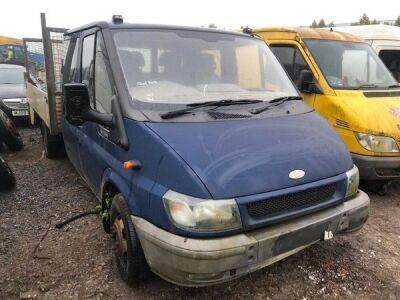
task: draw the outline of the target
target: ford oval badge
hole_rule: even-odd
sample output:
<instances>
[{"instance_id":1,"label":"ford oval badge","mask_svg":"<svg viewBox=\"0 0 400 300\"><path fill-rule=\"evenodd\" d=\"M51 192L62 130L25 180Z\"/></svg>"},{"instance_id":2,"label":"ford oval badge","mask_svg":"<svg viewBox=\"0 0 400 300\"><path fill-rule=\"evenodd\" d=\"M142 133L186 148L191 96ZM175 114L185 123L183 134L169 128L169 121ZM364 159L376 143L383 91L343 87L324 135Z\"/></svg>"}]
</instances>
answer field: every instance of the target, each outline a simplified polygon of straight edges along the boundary
<instances>
[{"instance_id":1,"label":"ford oval badge","mask_svg":"<svg viewBox=\"0 0 400 300\"><path fill-rule=\"evenodd\" d=\"M289 178L292 179L297 180L303 178L305 175L305 171L301 170L294 170L289 173Z\"/></svg>"}]
</instances>

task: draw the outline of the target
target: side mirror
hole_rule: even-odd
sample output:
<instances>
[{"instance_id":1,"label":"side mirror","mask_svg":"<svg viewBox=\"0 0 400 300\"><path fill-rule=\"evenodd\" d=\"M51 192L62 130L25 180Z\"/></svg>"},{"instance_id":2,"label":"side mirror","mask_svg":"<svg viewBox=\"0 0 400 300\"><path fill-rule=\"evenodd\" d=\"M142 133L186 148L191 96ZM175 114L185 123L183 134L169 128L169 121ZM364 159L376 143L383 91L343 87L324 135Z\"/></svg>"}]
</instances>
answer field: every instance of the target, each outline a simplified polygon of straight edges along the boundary
<instances>
[{"instance_id":1,"label":"side mirror","mask_svg":"<svg viewBox=\"0 0 400 300\"><path fill-rule=\"evenodd\" d=\"M298 89L302 92L311 94L314 93L322 94L322 92L319 86L315 83L313 74L310 70L304 69L306 70L301 70L297 84Z\"/></svg>"},{"instance_id":2,"label":"side mirror","mask_svg":"<svg viewBox=\"0 0 400 300\"><path fill-rule=\"evenodd\" d=\"M64 98L66 102L65 109L66 118L68 122L75 126L79 126L89 121L114 129L115 125L114 118L113 114L101 113L94 110L90 107L90 99L88 90L86 85L81 83L70 83L68 84L64 84Z\"/></svg>"}]
</instances>

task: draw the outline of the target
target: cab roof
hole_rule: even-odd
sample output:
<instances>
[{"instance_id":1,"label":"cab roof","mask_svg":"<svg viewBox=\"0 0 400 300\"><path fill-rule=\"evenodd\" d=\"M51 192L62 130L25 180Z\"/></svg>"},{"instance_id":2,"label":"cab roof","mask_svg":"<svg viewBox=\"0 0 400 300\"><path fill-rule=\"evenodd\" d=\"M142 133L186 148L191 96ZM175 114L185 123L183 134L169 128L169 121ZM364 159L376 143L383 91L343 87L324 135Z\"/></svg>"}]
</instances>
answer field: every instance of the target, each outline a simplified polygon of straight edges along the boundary
<instances>
[{"instance_id":1,"label":"cab roof","mask_svg":"<svg viewBox=\"0 0 400 300\"><path fill-rule=\"evenodd\" d=\"M231 34L250 37L250 35L235 31L224 30L212 28L200 27L196 27L173 25L147 24L128 23L124 22L119 24L111 22L101 21L99 22L95 22L72 29L68 30L64 35L70 35L70 34L86 30L97 27L101 29L151 29L174 30L183 30L205 32L216 33Z\"/></svg>"},{"instance_id":2,"label":"cab roof","mask_svg":"<svg viewBox=\"0 0 400 300\"><path fill-rule=\"evenodd\" d=\"M282 39L282 34L288 35L292 34L294 40L297 35L302 39L311 39L334 40L347 41L356 42L367 43L365 40L357 36L350 34L336 31L334 27L332 29L328 28L323 29L319 29L300 27L269 27L261 28L253 29L254 33L262 35L268 39Z\"/></svg>"}]
</instances>

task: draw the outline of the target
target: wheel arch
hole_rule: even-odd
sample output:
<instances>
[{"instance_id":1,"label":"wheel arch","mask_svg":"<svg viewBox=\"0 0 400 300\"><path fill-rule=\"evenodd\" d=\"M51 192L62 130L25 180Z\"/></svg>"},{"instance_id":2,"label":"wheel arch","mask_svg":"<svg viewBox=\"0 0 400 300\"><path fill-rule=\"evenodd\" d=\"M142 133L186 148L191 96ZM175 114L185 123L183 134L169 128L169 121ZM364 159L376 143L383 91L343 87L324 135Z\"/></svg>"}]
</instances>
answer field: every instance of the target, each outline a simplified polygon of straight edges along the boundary
<instances>
[{"instance_id":1,"label":"wheel arch","mask_svg":"<svg viewBox=\"0 0 400 300\"><path fill-rule=\"evenodd\" d=\"M101 196L101 200L104 201L105 197L109 196L114 197L116 194L121 193L127 203L130 210L132 214L138 215L140 211L138 205L137 201L132 201L131 185L126 182L122 177L110 168L109 168L104 171L102 182Z\"/></svg>"}]
</instances>

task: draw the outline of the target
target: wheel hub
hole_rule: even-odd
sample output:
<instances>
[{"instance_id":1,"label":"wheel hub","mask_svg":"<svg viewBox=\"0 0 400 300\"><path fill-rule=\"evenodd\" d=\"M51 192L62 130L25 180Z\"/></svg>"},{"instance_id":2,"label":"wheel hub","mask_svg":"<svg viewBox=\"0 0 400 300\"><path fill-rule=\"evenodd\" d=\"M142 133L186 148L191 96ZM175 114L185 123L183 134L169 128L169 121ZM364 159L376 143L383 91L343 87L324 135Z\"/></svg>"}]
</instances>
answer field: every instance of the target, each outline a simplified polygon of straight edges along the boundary
<instances>
[{"instance_id":1,"label":"wheel hub","mask_svg":"<svg viewBox=\"0 0 400 300\"><path fill-rule=\"evenodd\" d=\"M115 220L112 227L114 238L116 242L116 252L122 257L126 257L127 253L127 242L125 236L123 220L122 220L121 216L118 216Z\"/></svg>"}]
</instances>

